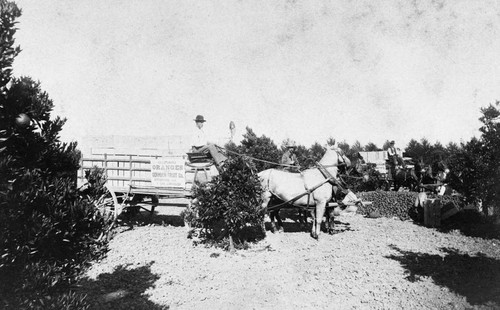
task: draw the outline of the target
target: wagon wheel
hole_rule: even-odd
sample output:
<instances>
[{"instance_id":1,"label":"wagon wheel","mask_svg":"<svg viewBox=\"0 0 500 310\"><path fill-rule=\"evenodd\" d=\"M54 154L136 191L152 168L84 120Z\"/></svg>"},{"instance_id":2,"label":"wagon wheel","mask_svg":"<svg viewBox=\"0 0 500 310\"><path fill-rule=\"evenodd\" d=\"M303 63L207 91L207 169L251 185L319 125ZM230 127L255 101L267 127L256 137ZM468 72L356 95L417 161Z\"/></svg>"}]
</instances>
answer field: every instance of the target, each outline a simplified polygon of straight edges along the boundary
<instances>
[{"instance_id":1,"label":"wagon wheel","mask_svg":"<svg viewBox=\"0 0 500 310\"><path fill-rule=\"evenodd\" d=\"M94 204L101 213L106 216L107 215L115 220L119 215L122 211L123 207L120 201L124 200L122 197L118 198L114 191L110 190L109 186L104 186L104 190L100 197L94 201Z\"/></svg>"}]
</instances>

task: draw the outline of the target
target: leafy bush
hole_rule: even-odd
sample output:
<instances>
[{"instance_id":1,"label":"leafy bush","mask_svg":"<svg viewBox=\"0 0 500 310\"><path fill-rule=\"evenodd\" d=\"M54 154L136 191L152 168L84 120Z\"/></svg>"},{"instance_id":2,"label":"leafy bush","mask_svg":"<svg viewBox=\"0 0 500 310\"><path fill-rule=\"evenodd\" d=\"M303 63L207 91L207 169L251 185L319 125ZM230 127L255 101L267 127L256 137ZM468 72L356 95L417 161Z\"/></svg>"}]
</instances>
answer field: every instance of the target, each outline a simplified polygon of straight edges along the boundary
<instances>
[{"instance_id":1,"label":"leafy bush","mask_svg":"<svg viewBox=\"0 0 500 310\"><path fill-rule=\"evenodd\" d=\"M257 226L262 227L264 216L264 211L261 206L261 190L260 181L257 174L253 174L253 163L242 157L238 156L229 158L219 176L215 177L211 182L195 186L193 194L196 200L192 207L192 211L188 215L197 214L192 226L201 227L206 238L219 240L226 237L238 244L244 243L249 238L244 235L246 227L253 226Z\"/></svg>"},{"instance_id":2,"label":"leafy bush","mask_svg":"<svg viewBox=\"0 0 500 310\"><path fill-rule=\"evenodd\" d=\"M260 160L262 161L255 161L254 166L256 171L262 171L269 168L275 168L279 162L282 154L279 150L275 143L269 138L264 135L258 138L251 128L247 127L247 133L243 135L244 139L240 142L242 144L235 148L237 152Z\"/></svg>"},{"instance_id":3,"label":"leafy bush","mask_svg":"<svg viewBox=\"0 0 500 310\"><path fill-rule=\"evenodd\" d=\"M57 117L51 118L53 103L46 92L42 91L39 83L28 77L11 78L12 61L21 49L14 46L15 21L22 13L13 2L0 0L0 63L2 67L0 71L0 277L0 296L10 298L1 300L0 308L68 308L78 308L80 297L59 290L65 290L89 260L106 251L106 241L99 238L109 224L99 213L90 197L81 197L76 187L76 177L81 154L76 148L76 143L62 143L58 136L66 120Z\"/></svg>"},{"instance_id":4,"label":"leafy bush","mask_svg":"<svg viewBox=\"0 0 500 310\"><path fill-rule=\"evenodd\" d=\"M40 292L46 292L46 294L38 297L55 296L62 289L66 289L68 285L85 266L87 262L105 253L107 246L107 240L100 237L109 224L99 213L90 200L79 198L76 188L67 185L73 183L66 179L55 180L49 184L34 176L31 183L34 188L20 192L11 192L8 196L11 208L2 210L2 219L9 219L1 229L2 240L1 244L2 256L0 260L0 277L4 278L6 271L16 271L13 277L23 279L26 283L11 288L7 286L0 285L0 296L11 289L15 289L15 294L8 294L23 299L15 301L19 304L23 304L37 297ZM45 188L41 192L38 188Z\"/></svg>"},{"instance_id":5,"label":"leafy bush","mask_svg":"<svg viewBox=\"0 0 500 310\"><path fill-rule=\"evenodd\" d=\"M468 202L474 202L482 199L484 210L490 209L493 213L500 214L500 186L497 185L500 178L500 144L500 102L494 103L485 108L481 109L482 115L479 120L484 124L479 129L481 133L481 137L471 139L469 142L462 144L460 148L453 149L448 160L448 164L457 177L453 181L453 187L459 192L464 195Z\"/></svg>"},{"instance_id":6,"label":"leafy bush","mask_svg":"<svg viewBox=\"0 0 500 310\"><path fill-rule=\"evenodd\" d=\"M61 270L65 267L57 263L39 262L33 262L24 266L22 272L25 277L16 277L17 273L4 274L3 280L8 280L8 283L4 283L3 293L11 298L3 300L3 304L0 304L1 309L88 309L85 295L70 291L68 291L68 285L74 284L74 281L68 281L67 271ZM75 279L79 271L74 269L73 279Z\"/></svg>"}]
</instances>

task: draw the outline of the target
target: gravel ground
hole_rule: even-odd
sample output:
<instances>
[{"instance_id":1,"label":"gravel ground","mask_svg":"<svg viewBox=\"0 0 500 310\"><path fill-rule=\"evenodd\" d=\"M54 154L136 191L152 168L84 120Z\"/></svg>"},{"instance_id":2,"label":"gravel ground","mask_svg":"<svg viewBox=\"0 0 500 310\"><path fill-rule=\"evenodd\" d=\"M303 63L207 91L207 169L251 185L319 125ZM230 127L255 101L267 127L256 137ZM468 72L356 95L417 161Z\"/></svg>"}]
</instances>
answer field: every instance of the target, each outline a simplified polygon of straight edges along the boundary
<instances>
[{"instance_id":1,"label":"gravel ground","mask_svg":"<svg viewBox=\"0 0 500 310\"><path fill-rule=\"evenodd\" d=\"M312 239L307 232L300 231L297 223L287 220L284 233L274 234L268 232L265 239L251 246L249 250L239 250L232 254L216 248L193 244L192 240L186 238L186 231L176 213L157 216L157 222L163 223L123 228L110 243L110 250L106 258L93 264L81 284L81 288L96 309L401 309L500 309L500 240L475 238L462 235L459 231L444 233L417 225L412 222L386 218L370 219L357 214L337 216L336 235L321 234L319 241Z\"/></svg>"}]
</instances>

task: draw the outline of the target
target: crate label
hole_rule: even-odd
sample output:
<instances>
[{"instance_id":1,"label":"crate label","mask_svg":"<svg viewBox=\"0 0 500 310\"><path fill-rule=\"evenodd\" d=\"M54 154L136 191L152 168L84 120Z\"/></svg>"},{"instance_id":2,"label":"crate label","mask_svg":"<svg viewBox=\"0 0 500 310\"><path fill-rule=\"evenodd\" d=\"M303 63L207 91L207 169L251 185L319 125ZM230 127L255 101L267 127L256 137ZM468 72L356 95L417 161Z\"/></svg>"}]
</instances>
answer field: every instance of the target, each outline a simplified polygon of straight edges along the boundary
<instances>
[{"instance_id":1,"label":"crate label","mask_svg":"<svg viewBox=\"0 0 500 310\"><path fill-rule=\"evenodd\" d=\"M182 157L173 157L166 159L151 159L151 182L152 186L159 187L168 187L185 188L185 159Z\"/></svg>"}]
</instances>

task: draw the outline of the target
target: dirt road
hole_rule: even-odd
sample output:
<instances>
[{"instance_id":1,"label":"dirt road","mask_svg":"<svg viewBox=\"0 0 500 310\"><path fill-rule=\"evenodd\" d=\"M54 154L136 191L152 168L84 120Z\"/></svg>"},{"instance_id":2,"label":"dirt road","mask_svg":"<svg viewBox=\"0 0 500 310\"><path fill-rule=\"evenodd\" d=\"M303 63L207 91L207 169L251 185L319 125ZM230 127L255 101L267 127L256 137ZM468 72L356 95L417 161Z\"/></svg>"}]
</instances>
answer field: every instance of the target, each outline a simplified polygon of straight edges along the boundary
<instances>
[{"instance_id":1,"label":"dirt road","mask_svg":"<svg viewBox=\"0 0 500 310\"><path fill-rule=\"evenodd\" d=\"M319 241L312 239L307 232L298 231L296 223L288 222L285 227L285 233L271 234L248 250L239 250L234 255L212 247L194 246L192 240L186 238L186 232L178 217L166 215L160 218L164 225L153 224L122 231L111 242L110 251L105 259L94 264L87 274L89 278L82 282L82 288L97 309L366 309L500 309L500 240L467 237L456 231L442 233L410 222L384 218L370 219L357 214L337 217L337 235L321 234Z\"/></svg>"}]
</instances>

